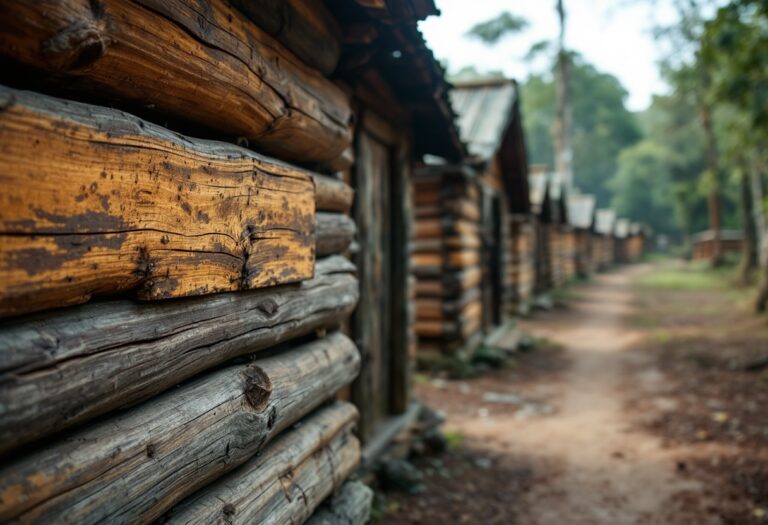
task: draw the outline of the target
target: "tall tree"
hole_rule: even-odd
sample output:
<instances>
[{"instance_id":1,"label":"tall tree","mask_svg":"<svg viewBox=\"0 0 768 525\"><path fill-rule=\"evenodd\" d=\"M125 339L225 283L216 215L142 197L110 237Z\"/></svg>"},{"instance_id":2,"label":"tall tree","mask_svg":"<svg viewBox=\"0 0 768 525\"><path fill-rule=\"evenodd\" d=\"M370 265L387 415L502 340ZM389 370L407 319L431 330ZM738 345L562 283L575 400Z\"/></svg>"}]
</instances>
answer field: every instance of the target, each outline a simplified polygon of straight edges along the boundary
<instances>
[{"instance_id":1,"label":"tall tree","mask_svg":"<svg viewBox=\"0 0 768 525\"><path fill-rule=\"evenodd\" d=\"M570 82L570 56L565 47L566 14L562 0L557 0L556 6L559 22L559 29L555 78L556 114L553 133L555 146L555 170L563 179L569 189L573 186L573 170L572 163L573 153L571 145L571 110L569 102Z\"/></svg>"},{"instance_id":2,"label":"tall tree","mask_svg":"<svg viewBox=\"0 0 768 525\"><path fill-rule=\"evenodd\" d=\"M572 168L576 176L576 185L581 191L596 195L600 206L609 206L613 192L606 184L616 171L619 152L626 147L633 145L642 137L636 117L624 106L628 93L616 78L609 74L598 71L595 67L585 62L579 54L571 53L569 57L572 158ZM556 115L554 69L530 76L521 86L521 106L530 162L554 166L556 155L552 130L555 125Z\"/></svg>"},{"instance_id":3,"label":"tall tree","mask_svg":"<svg viewBox=\"0 0 768 525\"><path fill-rule=\"evenodd\" d=\"M733 104L748 115L750 141L744 144L745 151L752 148L753 155L751 167L752 187L756 193L762 193L762 168L764 164L765 146L768 142L768 30L768 3L762 0L733 0L718 10L714 19L707 24L702 41L702 54L712 71L717 71L712 80L711 91L718 100ZM756 311L765 311L768 306L768 257L763 256L763 280L755 304ZM764 215L765 203L757 201L756 206L760 215ZM757 223L763 228L764 219L759 219Z\"/></svg>"}]
</instances>

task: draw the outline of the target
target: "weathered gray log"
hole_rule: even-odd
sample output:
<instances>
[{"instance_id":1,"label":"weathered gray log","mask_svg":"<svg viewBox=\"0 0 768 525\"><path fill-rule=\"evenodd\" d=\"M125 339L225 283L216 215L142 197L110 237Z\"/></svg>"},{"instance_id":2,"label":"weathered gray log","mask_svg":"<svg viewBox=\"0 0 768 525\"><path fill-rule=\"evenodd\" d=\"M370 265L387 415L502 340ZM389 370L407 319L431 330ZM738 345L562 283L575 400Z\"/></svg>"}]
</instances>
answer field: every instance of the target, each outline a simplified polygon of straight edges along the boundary
<instances>
[{"instance_id":1,"label":"weathered gray log","mask_svg":"<svg viewBox=\"0 0 768 525\"><path fill-rule=\"evenodd\" d=\"M316 207L318 211L327 211L349 214L354 200L354 191L349 185L342 181L331 177L315 174L312 175L315 183L316 199Z\"/></svg>"},{"instance_id":2,"label":"weathered gray log","mask_svg":"<svg viewBox=\"0 0 768 525\"><path fill-rule=\"evenodd\" d=\"M316 252L317 256L321 256L341 253L347 250L353 239L356 231L356 226L354 220L347 215L343 214L322 212L318 212L316 218Z\"/></svg>"},{"instance_id":3,"label":"weathered gray log","mask_svg":"<svg viewBox=\"0 0 768 525\"><path fill-rule=\"evenodd\" d=\"M359 441L352 435L352 428L357 418L357 410L349 403L337 402L302 420L300 424L280 436L261 453L237 470L207 487L172 510L167 518L170 524L205 524L210 523L280 525L291 523L302 523L324 499L340 486L358 464L360 459Z\"/></svg>"},{"instance_id":4,"label":"weathered gray log","mask_svg":"<svg viewBox=\"0 0 768 525\"><path fill-rule=\"evenodd\" d=\"M313 275L314 187L309 172L230 144L189 138L113 109L68 101L0 86L0 265L0 316L15 315L86 302L93 296L130 291L143 299L161 299L265 287L305 280Z\"/></svg>"},{"instance_id":5,"label":"weathered gray log","mask_svg":"<svg viewBox=\"0 0 768 525\"><path fill-rule=\"evenodd\" d=\"M300 284L261 290L150 304L121 301L97 303L0 324L0 451L6 451L36 438L92 418L113 409L146 399L198 373L240 355L258 351L317 329L338 324L354 309L358 299L358 287L353 264L340 255L317 261L315 278Z\"/></svg>"},{"instance_id":6,"label":"weathered gray log","mask_svg":"<svg viewBox=\"0 0 768 525\"><path fill-rule=\"evenodd\" d=\"M364 525L369 522L373 497L373 491L360 481L351 481L344 484L337 495L320 507L306 523L306 525Z\"/></svg>"},{"instance_id":7,"label":"weathered gray log","mask_svg":"<svg viewBox=\"0 0 768 525\"><path fill-rule=\"evenodd\" d=\"M337 332L326 337L249 364L231 366L203 377L130 410L65 437L48 447L4 465L0 471L0 521L12 520L22 523L144 523L155 519L185 497L248 460L268 441L330 397L358 374L360 360L359 352L347 337Z\"/></svg>"},{"instance_id":8,"label":"weathered gray log","mask_svg":"<svg viewBox=\"0 0 768 525\"><path fill-rule=\"evenodd\" d=\"M81 95L90 93L135 105L152 106L158 111L207 126L233 137L245 137L260 150L287 160L302 162L329 162L340 155L351 142L351 110L348 98L341 89L317 71L307 66L282 45L224 0L15 0L4 0L0 7L0 54L7 58L48 73L47 78L57 87L77 88Z\"/></svg>"},{"instance_id":9,"label":"weathered gray log","mask_svg":"<svg viewBox=\"0 0 768 525\"><path fill-rule=\"evenodd\" d=\"M230 2L261 28L279 41L306 63L317 69L325 75L330 75L337 65L341 51L341 32L335 19L323 3L313 0L230 0Z\"/></svg>"}]
</instances>

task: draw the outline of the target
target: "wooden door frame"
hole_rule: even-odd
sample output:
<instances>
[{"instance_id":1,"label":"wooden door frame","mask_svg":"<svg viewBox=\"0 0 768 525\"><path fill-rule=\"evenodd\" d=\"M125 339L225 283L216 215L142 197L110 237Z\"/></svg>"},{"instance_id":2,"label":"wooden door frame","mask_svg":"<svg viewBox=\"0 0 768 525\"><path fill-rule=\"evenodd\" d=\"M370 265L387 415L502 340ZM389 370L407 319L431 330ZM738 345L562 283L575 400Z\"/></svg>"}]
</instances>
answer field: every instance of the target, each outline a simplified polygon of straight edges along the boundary
<instances>
[{"instance_id":1,"label":"wooden door frame","mask_svg":"<svg viewBox=\"0 0 768 525\"><path fill-rule=\"evenodd\" d=\"M390 321L389 362L389 395L387 416L394 417L405 412L410 405L412 376L414 363L410 295L410 244L412 217L410 182L412 166L409 141L406 134L398 133L392 125L368 109L362 109L354 146L358 151L360 133L365 133L386 146L390 151L390 173L389 190L390 196L389 224L391 239L391 250L386 262L390 267L390 297L388 314ZM379 421L375 409L377 393L372 390L372 379L375 372L370 365L371 357L368 337L374 335L365 333L365 316L382 315L379 311L365 312L369 305L360 304L353 317L353 334L362 356L361 371L351 388L353 402L358 406L360 413L358 428L363 443L373 440L375 430L387 421ZM362 297L363 288L370 285L367 266L359 263L366 254L358 253L356 257ZM370 222L363 217L356 198L354 215L362 234ZM362 166L357 161L354 170L354 186L357 192L360 183Z\"/></svg>"}]
</instances>

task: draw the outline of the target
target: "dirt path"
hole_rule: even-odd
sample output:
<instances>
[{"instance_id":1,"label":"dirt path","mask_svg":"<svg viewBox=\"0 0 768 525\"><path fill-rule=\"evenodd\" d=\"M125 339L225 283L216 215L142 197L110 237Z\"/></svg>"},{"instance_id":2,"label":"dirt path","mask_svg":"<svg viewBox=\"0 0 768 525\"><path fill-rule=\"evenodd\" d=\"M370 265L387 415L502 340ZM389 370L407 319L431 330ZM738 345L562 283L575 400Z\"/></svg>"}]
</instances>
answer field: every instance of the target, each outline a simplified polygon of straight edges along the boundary
<instances>
[{"instance_id":1,"label":"dirt path","mask_svg":"<svg viewBox=\"0 0 768 525\"><path fill-rule=\"evenodd\" d=\"M518 523L527 525L594 524L607 525L692 523L680 514L680 495L700 492L698 482L685 479L677 473L676 451L662 446L659 438L636 428L634 415L626 413L625 402L641 388L651 387L663 377L647 367L646 357L629 351L640 335L627 326L626 318L631 313L632 295L631 280L648 268L630 267L616 273L597 276L593 284L579 288L569 310L542 315L525 326L534 335L545 336L563 345L571 365L554 380L537 385L528 395L547 397L555 409L551 414L528 418L486 417L458 422L457 429L468 436L533 462L534 482L519 506ZM696 524L719 523L697 513Z\"/></svg>"}]
</instances>

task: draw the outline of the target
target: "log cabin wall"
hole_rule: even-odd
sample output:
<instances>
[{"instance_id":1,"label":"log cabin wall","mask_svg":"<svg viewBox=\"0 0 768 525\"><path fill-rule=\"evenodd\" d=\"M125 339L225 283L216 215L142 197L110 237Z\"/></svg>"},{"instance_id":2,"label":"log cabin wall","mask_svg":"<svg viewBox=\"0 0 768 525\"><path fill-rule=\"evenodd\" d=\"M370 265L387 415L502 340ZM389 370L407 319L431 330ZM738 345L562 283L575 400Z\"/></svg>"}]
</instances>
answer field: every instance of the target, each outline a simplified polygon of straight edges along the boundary
<instances>
[{"instance_id":1,"label":"log cabin wall","mask_svg":"<svg viewBox=\"0 0 768 525\"><path fill-rule=\"evenodd\" d=\"M440 116L422 120L431 138L387 114L377 127L350 80L351 66L369 44L349 40L347 13L360 7L351 1L330 11L318 0L253 3L242 0L107 0L4 2L0 24L0 53L3 59L0 94L0 173L10 182L2 191L0 273L0 354L5 361L0 389L1 521L60 523L199 521L301 523L353 472L377 422L408 405L410 327L408 303L408 180L414 156L425 153L460 156L458 141L452 142L448 104L435 98L436 72L423 77L419 97L427 93ZM388 301L390 345L407 350L380 362L371 359L371 345L348 319L360 299L375 304L373 280L381 275L406 292ZM351 388L356 407L333 397L353 382L361 367L368 376L387 377L389 394L368 404ZM387 184L390 202L374 198L372 221L360 224L362 201L353 209L354 189L368 198ZM400 27L387 21L391 31L411 35L398 42L407 63L417 64L406 44L414 41L415 21ZM379 130L388 125L398 139L389 142ZM398 245L400 258L376 259ZM352 164L365 150L374 161ZM382 242L380 251L368 249L373 238ZM355 266L346 256L356 246ZM354 432L361 411L363 432ZM355 342L338 329L346 326Z\"/></svg>"},{"instance_id":2,"label":"log cabin wall","mask_svg":"<svg viewBox=\"0 0 768 525\"><path fill-rule=\"evenodd\" d=\"M520 265L530 260L530 253L520 253L516 250L532 250L533 244L516 236L533 233L524 228L513 227L512 216L518 222L532 219L528 183L528 170L520 110L519 91L515 80L501 78L457 83L451 94L451 99L458 114L461 136L467 143L470 156L467 161L475 167L483 184L482 216L481 227L483 246L483 329L486 334L505 324L506 317L519 310L526 310L529 296L526 291L527 283L521 283L518 279L525 279L528 274Z\"/></svg>"},{"instance_id":3,"label":"log cabin wall","mask_svg":"<svg viewBox=\"0 0 768 525\"><path fill-rule=\"evenodd\" d=\"M577 253L576 230L570 226L566 226L561 229L561 234L562 252L561 256L562 266L562 275L565 283L573 281L576 277Z\"/></svg>"},{"instance_id":4,"label":"log cabin wall","mask_svg":"<svg viewBox=\"0 0 768 525\"><path fill-rule=\"evenodd\" d=\"M581 194L568 195L568 222L573 230L573 243L574 261L573 272L580 277L588 277L594 270L593 258L592 233L595 227L596 200L593 195Z\"/></svg>"},{"instance_id":5,"label":"log cabin wall","mask_svg":"<svg viewBox=\"0 0 768 525\"><path fill-rule=\"evenodd\" d=\"M510 277L512 294L510 301L511 313L519 315L525 315L529 313L534 292L536 276L536 231L537 227L534 219L529 215L511 215L510 220L510 236L512 240Z\"/></svg>"},{"instance_id":6,"label":"log cabin wall","mask_svg":"<svg viewBox=\"0 0 768 525\"><path fill-rule=\"evenodd\" d=\"M468 167L434 166L417 170L414 179L415 234L412 261L416 282L416 332L419 342L419 354L423 359L447 354L464 356L472 351L482 332L483 312L482 286L483 282L482 257L481 206L482 188L474 173Z\"/></svg>"},{"instance_id":7,"label":"log cabin wall","mask_svg":"<svg viewBox=\"0 0 768 525\"><path fill-rule=\"evenodd\" d=\"M553 227L553 206L550 191L550 183L546 171L546 167L532 166L528 177L530 201L533 219L534 239L534 258L535 276L534 295L545 294L553 288L552 276L552 259L551 252L550 231Z\"/></svg>"}]
</instances>

